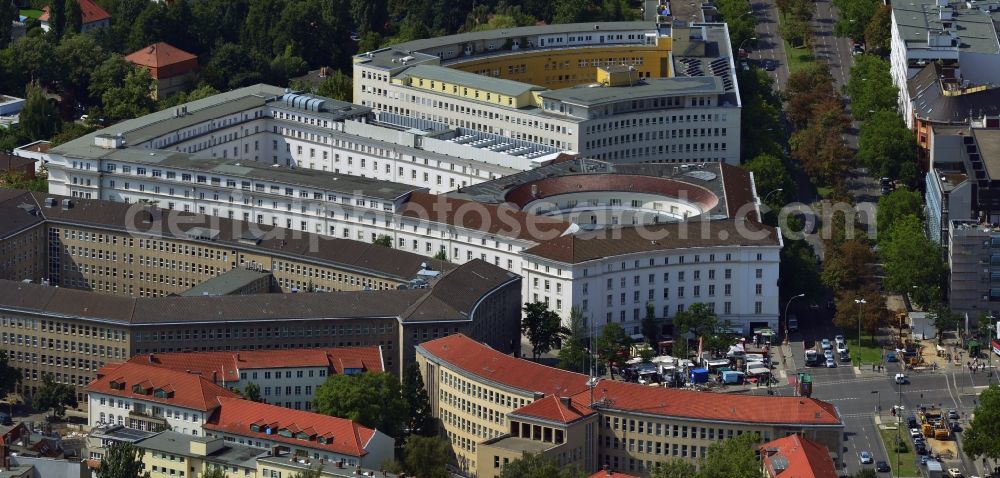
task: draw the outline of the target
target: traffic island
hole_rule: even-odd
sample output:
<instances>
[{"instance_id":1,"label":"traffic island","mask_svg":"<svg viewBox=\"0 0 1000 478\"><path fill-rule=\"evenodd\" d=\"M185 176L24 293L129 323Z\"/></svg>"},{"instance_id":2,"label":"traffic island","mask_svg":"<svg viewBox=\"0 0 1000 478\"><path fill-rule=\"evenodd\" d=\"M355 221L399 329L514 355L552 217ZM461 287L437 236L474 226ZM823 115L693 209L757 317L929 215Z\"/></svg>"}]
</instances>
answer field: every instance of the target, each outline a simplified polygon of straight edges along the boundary
<instances>
[{"instance_id":1,"label":"traffic island","mask_svg":"<svg viewBox=\"0 0 1000 478\"><path fill-rule=\"evenodd\" d=\"M883 448L887 454L886 460L893 469L893 476L918 478L923 476L920 469L917 461L918 457L909 438L909 433L901 429L897 435L897 425L894 423L884 424L878 423L879 419L876 419L878 431L883 444ZM897 436L899 439L897 443Z\"/></svg>"}]
</instances>

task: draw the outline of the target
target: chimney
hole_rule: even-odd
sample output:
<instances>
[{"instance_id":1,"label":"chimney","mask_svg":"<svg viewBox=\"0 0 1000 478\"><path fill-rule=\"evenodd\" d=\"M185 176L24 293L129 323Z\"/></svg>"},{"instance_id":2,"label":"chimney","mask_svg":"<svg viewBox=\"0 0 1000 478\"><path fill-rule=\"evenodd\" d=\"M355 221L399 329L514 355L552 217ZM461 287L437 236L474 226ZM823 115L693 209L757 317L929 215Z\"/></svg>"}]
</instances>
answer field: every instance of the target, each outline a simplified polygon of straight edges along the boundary
<instances>
[{"instance_id":1,"label":"chimney","mask_svg":"<svg viewBox=\"0 0 1000 478\"><path fill-rule=\"evenodd\" d=\"M604 465L604 469L606 476L612 476L612 472L608 465Z\"/></svg>"},{"instance_id":2,"label":"chimney","mask_svg":"<svg viewBox=\"0 0 1000 478\"><path fill-rule=\"evenodd\" d=\"M153 353L149 353L148 356L148 362L151 363L155 363L155 356Z\"/></svg>"},{"instance_id":3,"label":"chimney","mask_svg":"<svg viewBox=\"0 0 1000 478\"><path fill-rule=\"evenodd\" d=\"M7 445L3 444L0 444L0 469L9 469L9 454Z\"/></svg>"},{"instance_id":4,"label":"chimney","mask_svg":"<svg viewBox=\"0 0 1000 478\"><path fill-rule=\"evenodd\" d=\"M240 361L240 353L238 350L236 353L236 360L237 362Z\"/></svg>"},{"instance_id":5,"label":"chimney","mask_svg":"<svg viewBox=\"0 0 1000 478\"><path fill-rule=\"evenodd\" d=\"M560 402L565 406L571 408L572 408L571 399L572 398L564 396L559 398Z\"/></svg>"},{"instance_id":6,"label":"chimney","mask_svg":"<svg viewBox=\"0 0 1000 478\"><path fill-rule=\"evenodd\" d=\"M279 446L272 446L270 452L271 456L278 456L279 454Z\"/></svg>"}]
</instances>

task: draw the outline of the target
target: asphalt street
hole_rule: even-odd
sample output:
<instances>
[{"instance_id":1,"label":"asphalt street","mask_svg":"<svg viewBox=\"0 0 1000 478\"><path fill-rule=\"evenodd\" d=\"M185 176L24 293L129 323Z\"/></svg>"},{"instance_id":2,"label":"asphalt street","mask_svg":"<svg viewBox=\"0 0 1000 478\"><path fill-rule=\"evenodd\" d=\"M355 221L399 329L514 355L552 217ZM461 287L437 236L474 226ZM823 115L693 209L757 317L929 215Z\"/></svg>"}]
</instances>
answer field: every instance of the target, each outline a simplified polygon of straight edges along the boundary
<instances>
[{"instance_id":1,"label":"asphalt street","mask_svg":"<svg viewBox=\"0 0 1000 478\"><path fill-rule=\"evenodd\" d=\"M784 91L790 71L787 64L783 42L778 33L778 21L779 13L774 0L760 0L755 2L751 2L750 6L756 19L756 33L757 41L750 54L750 58L759 66L764 59L774 60L777 66L774 71L768 72L775 81L775 86L779 91Z\"/></svg>"},{"instance_id":2,"label":"asphalt street","mask_svg":"<svg viewBox=\"0 0 1000 478\"><path fill-rule=\"evenodd\" d=\"M792 355L786 366L786 375L792 376L802 371L813 376L813 397L832 403L844 419L846 431L843 444L843 463L849 473L854 473L861 468L857 455L862 451L870 451L876 459L889 461L891 466L895 466L879 439L875 421L876 414L880 414L882 420L888 422L896 420L890 414L892 407L901 401L904 412L902 419L911 414L922 404L940 406L943 410L956 409L963 417L961 425L966 426L968 416L976 407L976 396L988 385L990 378L984 373L973 374L964 369L956 367L935 372L927 371L905 371L910 383L899 386L892 380L895 374L903 371L899 363L888 363L883 372L872 372L870 366L859 371L847 363L839 363L837 368L805 367L803 358L804 344L812 345L823 338L831 339L842 331L832 325L829 311L824 308L817 311L809 309L804 302L796 311L802 330L792 333L789 345ZM957 467L970 476L979 471L966 456L945 460L946 468ZM790 395L794 393L792 386L784 384L771 389L779 395ZM765 394L767 390L751 390L755 394ZM957 433L957 441L960 446L961 433Z\"/></svg>"}]
</instances>

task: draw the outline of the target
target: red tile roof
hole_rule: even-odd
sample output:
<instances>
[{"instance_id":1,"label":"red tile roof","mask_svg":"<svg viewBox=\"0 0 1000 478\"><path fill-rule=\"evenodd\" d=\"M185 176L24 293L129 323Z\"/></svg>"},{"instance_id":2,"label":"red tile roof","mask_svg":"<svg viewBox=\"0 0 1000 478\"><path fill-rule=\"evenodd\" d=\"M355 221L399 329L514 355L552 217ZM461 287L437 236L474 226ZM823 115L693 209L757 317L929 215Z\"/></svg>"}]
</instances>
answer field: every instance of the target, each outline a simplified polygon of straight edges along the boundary
<instances>
[{"instance_id":1,"label":"red tile roof","mask_svg":"<svg viewBox=\"0 0 1000 478\"><path fill-rule=\"evenodd\" d=\"M214 382L231 381L239 381L239 370L266 369L300 367L323 367L332 368L335 373L344 373L344 368L360 368L366 371L384 371L380 348L376 346L360 347L322 348L199 352L160 353L134 356L127 362L149 365L201 375Z\"/></svg>"},{"instance_id":2,"label":"red tile roof","mask_svg":"<svg viewBox=\"0 0 1000 478\"><path fill-rule=\"evenodd\" d=\"M139 65L154 68L158 68L186 61L197 59L197 56L182 50L164 42L158 42L136 51L126 56L126 60Z\"/></svg>"},{"instance_id":3,"label":"red tile roof","mask_svg":"<svg viewBox=\"0 0 1000 478\"><path fill-rule=\"evenodd\" d=\"M640 478L637 476L623 473L615 471L607 470L601 470L589 476L588 478Z\"/></svg>"},{"instance_id":4,"label":"red tile roof","mask_svg":"<svg viewBox=\"0 0 1000 478\"><path fill-rule=\"evenodd\" d=\"M368 453L364 448L377 431L358 424L348 419L280 407L273 405L234 398L219 397L220 407L204 425L206 429L248 437L258 438L353 456L362 456ZM287 430L294 435L301 431L310 436L308 441L294 437L285 437L279 434L279 430ZM258 425L260 431L256 432L251 430L251 425ZM317 440L322 436L330 443L321 443ZM269 427L273 430L270 435L264 431Z\"/></svg>"},{"instance_id":5,"label":"red tile roof","mask_svg":"<svg viewBox=\"0 0 1000 478\"><path fill-rule=\"evenodd\" d=\"M420 192L413 192L404 207L402 214L407 217L429 220L493 234L525 240L540 241L557 238L570 228L572 224L559 219L525 213L509 205L495 205Z\"/></svg>"},{"instance_id":6,"label":"red tile roof","mask_svg":"<svg viewBox=\"0 0 1000 478\"><path fill-rule=\"evenodd\" d=\"M687 248L741 246L778 246L780 242L775 229L754 221L737 219L721 219L706 221L680 222L652 225L606 229L564 236L543 242L536 246L526 249L524 253L569 264L579 263L614 256L644 252L669 251Z\"/></svg>"},{"instance_id":7,"label":"red tile roof","mask_svg":"<svg viewBox=\"0 0 1000 478\"><path fill-rule=\"evenodd\" d=\"M724 422L753 423L773 423L803 425L840 425L841 421L835 409L831 404L810 398L789 396L765 396L713 393L659 387L607 380L602 380L595 386L594 397L596 402L607 401L600 407L683 418L709 419ZM574 395L573 400L588 404L590 400L590 390Z\"/></svg>"},{"instance_id":8,"label":"red tile roof","mask_svg":"<svg viewBox=\"0 0 1000 478\"><path fill-rule=\"evenodd\" d=\"M587 376L512 357L497 351L462 334L454 334L446 337L422 343L419 347L435 357L465 371L491 381L495 382L530 393L540 392L546 395L567 396L586 390Z\"/></svg>"},{"instance_id":9,"label":"red tile roof","mask_svg":"<svg viewBox=\"0 0 1000 478\"><path fill-rule=\"evenodd\" d=\"M86 387L87 392L104 394L172 405L200 411L209 411L218 407L218 398L238 396L234 393L202 377L183 372L137 363L126 362L115 366L111 365L103 366L97 378ZM133 392L133 387L137 383L151 391L147 394ZM159 389L173 392L172 396L156 397L153 392ZM123 384L121 389L112 388L111 381Z\"/></svg>"},{"instance_id":10,"label":"red tile roof","mask_svg":"<svg viewBox=\"0 0 1000 478\"><path fill-rule=\"evenodd\" d=\"M796 434L768 442L760 445L761 455L770 478L838 478L836 467L827 448L821 444ZM785 460L774 460L782 456Z\"/></svg>"},{"instance_id":11,"label":"red tile roof","mask_svg":"<svg viewBox=\"0 0 1000 478\"><path fill-rule=\"evenodd\" d=\"M518 416L541 419L566 424L571 423L596 412L581 403L570 400L568 404L563 402L563 400L555 395L550 395L534 401L512 412Z\"/></svg>"},{"instance_id":12,"label":"red tile roof","mask_svg":"<svg viewBox=\"0 0 1000 478\"><path fill-rule=\"evenodd\" d=\"M111 18L109 13L104 10L96 3L92 0L77 0L80 6L82 15L82 23L87 24ZM44 6L42 15L38 16L40 21L49 21L49 6Z\"/></svg>"},{"instance_id":13,"label":"red tile roof","mask_svg":"<svg viewBox=\"0 0 1000 478\"><path fill-rule=\"evenodd\" d=\"M604 380L595 385L594 398L601 408L625 410L683 418L707 419L728 422L753 423L773 423L826 426L838 426L842 424L836 409L831 404L810 398L724 394L663 388L616 381ZM586 375L560 370L500 353L461 334L456 334L420 344L418 351L430 355L459 369L487 380L527 392L540 392L546 395L572 396L575 406L590 406L590 391L586 384L588 379Z\"/></svg>"}]
</instances>

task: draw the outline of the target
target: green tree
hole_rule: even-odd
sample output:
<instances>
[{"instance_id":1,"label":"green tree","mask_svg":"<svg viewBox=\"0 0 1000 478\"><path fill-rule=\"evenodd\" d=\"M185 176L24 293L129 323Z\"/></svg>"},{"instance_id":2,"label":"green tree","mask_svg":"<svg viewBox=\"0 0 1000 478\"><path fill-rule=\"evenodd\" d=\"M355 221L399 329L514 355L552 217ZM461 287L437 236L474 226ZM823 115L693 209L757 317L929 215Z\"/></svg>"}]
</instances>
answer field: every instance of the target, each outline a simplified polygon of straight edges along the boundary
<instances>
[{"instance_id":1,"label":"green tree","mask_svg":"<svg viewBox=\"0 0 1000 478\"><path fill-rule=\"evenodd\" d=\"M555 0L553 10L554 10L553 23L576 23L588 20L588 13L591 5L589 1L585 0Z\"/></svg>"},{"instance_id":2,"label":"green tree","mask_svg":"<svg viewBox=\"0 0 1000 478\"><path fill-rule=\"evenodd\" d=\"M391 237L387 235L379 235L373 240L372 244L381 247L392 248L393 242Z\"/></svg>"},{"instance_id":3,"label":"green tree","mask_svg":"<svg viewBox=\"0 0 1000 478\"><path fill-rule=\"evenodd\" d=\"M641 324L643 335L652 347L656 347L659 337L660 327L656 320L655 308L652 302L647 302L645 314Z\"/></svg>"},{"instance_id":4,"label":"green tree","mask_svg":"<svg viewBox=\"0 0 1000 478\"><path fill-rule=\"evenodd\" d=\"M446 466L451 461L451 447L449 442L439 437L429 436L412 436L407 439L404 449L405 460L405 467L408 473L420 478L445 478L449 476Z\"/></svg>"},{"instance_id":5,"label":"green tree","mask_svg":"<svg viewBox=\"0 0 1000 478\"><path fill-rule=\"evenodd\" d=\"M113 121L135 118L152 112L155 105L151 95L153 91L153 81L148 71L143 68L134 67L126 74L123 86L108 89L102 94L103 113L106 119Z\"/></svg>"},{"instance_id":6,"label":"green tree","mask_svg":"<svg viewBox=\"0 0 1000 478\"><path fill-rule=\"evenodd\" d=\"M562 369L581 373L585 373L589 370L588 363L588 355L586 349L588 330L586 319L578 308L574 307L570 314L569 325L566 336L559 351L559 358L558 367Z\"/></svg>"},{"instance_id":7,"label":"green tree","mask_svg":"<svg viewBox=\"0 0 1000 478\"><path fill-rule=\"evenodd\" d=\"M448 262L448 259L446 251L444 249L440 249L433 257L434 259L445 262Z\"/></svg>"},{"instance_id":8,"label":"green tree","mask_svg":"<svg viewBox=\"0 0 1000 478\"><path fill-rule=\"evenodd\" d=\"M322 465L318 465L315 467L311 467L306 470L301 471L294 474L289 478L322 478L323 475L322 470Z\"/></svg>"},{"instance_id":9,"label":"green tree","mask_svg":"<svg viewBox=\"0 0 1000 478\"><path fill-rule=\"evenodd\" d=\"M125 83L124 81L128 74L135 67L130 63L121 55L116 53L110 55L96 67L90 75L90 79L88 87L88 92L91 98L101 99L108 90L122 87Z\"/></svg>"},{"instance_id":10,"label":"green tree","mask_svg":"<svg viewBox=\"0 0 1000 478\"><path fill-rule=\"evenodd\" d=\"M601 334L597 339L595 345L595 349L598 355L607 365L610 372L612 366L616 364L620 365L619 361L627 360L630 344L630 340L623 327L615 321L605 325L602 329Z\"/></svg>"},{"instance_id":11,"label":"green tree","mask_svg":"<svg viewBox=\"0 0 1000 478\"><path fill-rule=\"evenodd\" d=\"M901 117L894 111L877 111L869 116L859 127L859 145L856 157L859 163L868 168L872 175L898 178L902 164L915 163L917 146L913 132L906 127Z\"/></svg>"},{"instance_id":12,"label":"green tree","mask_svg":"<svg viewBox=\"0 0 1000 478\"><path fill-rule=\"evenodd\" d=\"M826 254L821 275L822 281L825 286L835 291L842 290L854 290L861 289L871 278L870 265L876 263L877 259L869 244L863 239L853 239L837 243L828 240L826 247Z\"/></svg>"},{"instance_id":13,"label":"green tree","mask_svg":"<svg viewBox=\"0 0 1000 478\"><path fill-rule=\"evenodd\" d=\"M770 209L778 210L792 199L797 186L789 173L789 167L777 156L765 153L757 156L744 164L743 168L753 173L756 187L759 195L768 200L767 205Z\"/></svg>"},{"instance_id":14,"label":"green tree","mask_svg":"<svg viewBox=\"0 0 1000 478\"><path fill-rule=\"evenodd\" d=\"M550 310L545 302L533 302L524 304L523 310L524 314L521 325L521 331L532 346L532 352L533 360L537 360L540 355L549 352L558 345L560 337L564 331L560 318L556 312Z\"/></svg>"},{"instance_id":15,"label":"green tree","mask_svg":"<svg viewBox=\"0 0 1000 478\"><path fill-rule=\"evenodd\" d=\"M854 57L854 63L851 68L848 82L845 88L845 93L850 97L852 105L852 113L857 120L863 121L869 118L874 112L889 111L896 115L898 89L893 83L890 72L890 66L888 62L875 55L860 55Z\"/></svg>"},{"instance_id":16,"label":"green tree","mask_svg":"<svg viewBox=\"0 0 1000 478\"><path fill-rule=\"evenodd\" d=\"M0 1L0 50L6 48L10 43L13 27L13 22L17 21L19 16L19 11L12 1Z\"/></svg>"},{"instance_id":17,"label":"green tree","mask_svg":"<svg viewBox=\"0 0 1000 478\"><path fill-rule=\"evenodd\" d=\"M851 38L857 41L861 42L864 38L865 29L878 9L879 3L868 0L834 0L834 5L837 6L840 12L839 18L834 27L834 31L837 36Z\"/></svg>"},{"instance_id":18,"label":"green tree","mask_svg":"<svg viewBox=\"0 0 1000 478\"><path fill-rule=\"evenodd\" d=\"M934 325L938 332L937 336L939 345L943 342L943 338L944 332L951 330L956 330L960 322L960 316L945 305L938 304L931 309L928 318Z\"/></svg>"},{"instance_id":19,"label":"green tree","mask_svg":"<svg viewBox=\"0 0 1000 478\"><path fill-rule=\"evenodd\" d=\"M924 201L922 195L917 191L912 191L904 188L895 190L879 198L877 208L876 221L877 233L881 234L880 238L888 238L888 232L899 219L911 216L919 218L923 217Z\"/></svg>"},{"instance_id":20,"label":"green tree","mask_svg":"<svg viewBox=\"0 0 1000 478\"><path fill-rule=\"evenodd\" d=\"M787 294L794 295L804 293L809 297L815 299L820 296L822 289L822 283L816 255L812 245L804 240L797 240L786 238L780 254L779 273L782 290Z\"/></svg>"},{"instance_id":21,"label":"green tree","mask_svg":"<svg viewBox=\"0 0 1000 478\"><path fill-rule=\"evenodd\" d=\"M385 0L351 0L350 5L350 12L356 31L362 35L369 32L380 32L387 19L387 14L388 2Z\"/></svg>"},{"instance_id":22,"label":"green tree","mask_svg":"<svg viewBox=\"0 0 1000 478\"><path fill-rule=\"evenodd\" d=\"M260 82L265 78L263 74L266 70L266 60L255 50L248 53L243 46L233 43L225 42L217 45L212 51L211 55L202 72L202 77L205 82L220 91L226 91Z\"/></svg>"},{"instance_id":23,"label":"green tree","mask_svg":"<svg viewBox=\"0 0 1000 478\"><path fill-rule=\"evenodd\" d=\"M144 450L136 447L130 443L122 442L115 442L107 448L107 451L101 460L100 465L96 473L96 478L150 478L150 473L147 471L143 471L144 467L142 460L144 454Z\"/></svg>"},{"instance_id":24,"label":"green tree","mask_svg":"<svg viewBox=\"0 0 1000 478\"><path fill-rule=\"evenodd\" d=\"M744 433L710 445L706 456L700 459L698 478L756 478L760 476L760 466L757 457L757 448L760 442L759 436L755 433Z\"/></svg>"},{"instance_id":25,"label":"green tree","mask_svg":"<svg viewBox=\"0 0 1000 478\"><path fill-rule=\"evenodd\" d=\"M51 143L50 147L54 147L80 137L94 131L95 128L76 122L67 122L62 124L62 130L50 138Z\"/></svg>"},{"instance_id":26,"label":"green tree","mask_svg":"<svg viewBox=\"0 0 1000 478\"><path fill-rule=\"evenodd\" d=\"M336 70L321 83L317 86L316 94L322 96L343 101L351 102L353 97L353 89L351 77L338 70Z\"/></svg>"},{"instance_id":27,"label":"green tree","mask_svg":"<svg viewBox=\"0 0 1000 478\"><path fill-rule=\"evenodd\" d=\"M357 52L367 52L376 50L382 45L383 39L379 33L372 31L362 34L357 46Z\"/></svg>"},{"instance_id":28,"label":"green tree","mask_svg":"<svg viewBox=\"0 0 1000 478\"><path fill-rule=\"evenodd\" d=\"M28 140L32 141L39 140L47 140L60 130L61 124L56 107L48 100L39 88L30 88L23 108L20 114L20 120L19 127Z\"/></svg>"},{"instance_id":29,"label":"green tree","mask_svg":"<svg viewBox=\"0 0 1000 478\"><path fill-rule=\"evenodd\" d=\"M718 327L718 321L716 315L703 303L695 303L684 310L676 313L673 320L675 339L687 333L691 333L696 337L707 337L716 334Z\"/></svg>"},{"instance_id":30,"label":"green tree","mask_svg":"<svg viewBox=\"0 0 1000 478\"><path fill-rule=\"evenodd\" d=\"M741 69L736 72L743 106L741 116L741 160L747 161L765 154L776 156L782 154L781 142L785 132L780 121L781 99L773 90L773 80L765 70L758 68L752 68L747 71Z\"/></svg>"},{"instance_id":31,"label":"green tree","mask_svg":"<svg viewBox=\"0 0 1000 478\"><path fill-rule=\"evenodd\" d=\"M287 85L290 78L305 74L308 70L308 64L300 57L293 54L290 44L283 53L275 57L270 63L269 70L270 74L269 76L271 83L279 85Z\"/></svg>"},{"instance_id":32,"label":"green tree","mask_svg":"<svg viewBox=\"0 0 1000 478\"><path fill-rule=\"evenodd\" d=\"M48 4L49 14L49 21L50 33L54 36L56 40L62 38L66 27L66 19L65 0L53 0Z\"/></svg>"},{"instance_id":33,"label":"green tree","mask_svg":"<svg viewBox=\"0 0 1000 478\"><path fill-rule=\"evenodd\" d=\"M14 367L10 366L8 356L6 350L0 350L0 399L5 398L8 394L12 393L16 390L17 385L21 383L22 377L20 370Z\"/></svg>"},{"instance_id":34,"label":"green tree","mask_svg":"<svg viewBox=\"0 0 1000 478\"><path fill-rule=\"evenodd\" d=\"M54 50L62 71L59 83L65 92L83 104L93 104L88 93L92 77L96 65L101 65L110 55L103 49L91 35L76 34L65 37ZM74 4L78 3L74 0L70 0Z\"/></svg>"},{"instance_id":35,"label":"green tree","mask_svg":"<svg viewBox=\"0 0 1000 478\"><path fill-rule=\"evenodd\" d=\"M402 429L408 409L407 404L401 393L399 381L389 373L381 372L366 372L356 375L337 374L330 376L324 384L317 388L314 403L318 413L350 419L368 427L375 428L390 436L397 438L402 437Z\"/></svg>"},{"instance_id":36,"label":"green tree","mask_svg":"<svg viewBox=\"0 0 1000 478\"><path fill-rule=\"evenodd\" d=\"M61 77L59 64L55 54L55 43L50 35L27 35L20 38L6 50L10 50L10 61L14 67L27 82L39 85L51 85Z\"/></svg>"},{"instance_id":37,"label":"green tree","mask_svg":"<svg viewBox=\"0 0 1000 478\"><path fill-rule=\"evenodd\" d=\"M406 414L405 432L410 435L432 436L436 434L435 422L431 412L428 395L417 364L412 362L405 368L401 384L401 394L407 405Z\"/></svg>"},{"instance_id":38,"label":"green tree","mask_svg":"<svg viewBox=\"0 0 1000 478\"><path fill-rule=\"evenodd\" d=\"M792 16L784 18L778 26L779 34L793 47L811 47L812 35L812 29L811 24L808 20L802 19Z\"/></svg>"},{"instance_id":39,"label":"green tree","mask_svg":"<svg viewBox=\"0 0 1000 478\"><path fill-rule=\"evenodd\" d=\"M32 398L32 405L34 409L39 410L51 411L53 417L60 417L65 415L65 409L68 407L74 407L78 406L75 390L71 386L55 382L54 376L49 372L43 375L43 384L35 393Z\"/></svg>"},{"instance_id":40,"label":"green tree","mask_svg":"<svg viewBox=\"0 0 1000 478\"><path fill-rule=\"evenodd\" d=\"M871 468L866 468L861 470L860 470L851 477L853 478L878 478L877 472Z\"/></svg>"},{"instance_id":41,"label":"green tree","mask_svg":"<svg viewBox=\"0 0 1000 478\"><path fill-rule=\"evenodd\" d=\"M972 420L963 433L962 442L963 451L977 460L981 457L993 460L1000 460L1000 440L996 440L1000 433L1000 387L991 383L988 388L980 393Z\"/></svg>"},{"instance_id":42,"label":"green tree","mask_svg":"<svg viewBox=\"0 0 1000 478\"><path fill-rule=\"evenodd\" d=\"M880 5L865 29L865 41L868 52L879 54L883 52L888 52L890 47L891 25L892 8L887 5Z\"/></svg>"},{"instance_id":43,"label":"green tree","mask_svg":"<svg viewBox=\"0 0 1000 478\"><path fill-rule=\"evenodd\" d=\"M64 8L66 13L65 24L65 30L69 32L76 33L81 32L82 24L82 11L78 0L65 0L65 6Z\"/></svg>"},{"instance_id":44,"label":"green tree","mask_svg":"<svg viewBox=\"0 0 1000 478\"><path fill-rule=\"evenodd\" d=\"M201 476L201 478L228 478L226 473L224 469L220 466L206 465L207 469Z\"/></svg>"},{"instance_id":45,"label":"green tree","mask_svg":"<svg viewBox=\"0 0 1000 478\"><path fill-rule=\"evenodd\" d=\"M678 458L671 458L663 462L658 463L650 475L650 478L693 478L697 476L695 465L689 461Z\"/></svg>"},{"instance_id":46,"label":"green tree","mask_svg":"<svg viewBox=\"0 0 1000 478\"><path fill-rule=\"evenodd\" d=\"M584 475L580 469L576 467L562 467L553 459L542 456L544 455L526 454L521 457L503 466L500 476L500 478L582 478Z\"/></svg>"},{"instance_id":47,"label":"green tree","mask_svg":"<svg viewBox=\"0 0 1000 478\"><path fill-rule=\"evenodd\" d=\"M927 309L938 303L941 296L941 288L947 273L947 268L941 257L940 246L929 239L924 233L924 225L916 216L906 216L896 220L888 232L888 238L880 242L880 254L885 265L886 276L885 284L888 289L901 294L909 294L915 303L922 308Z\"/></svg>"},{"instance_id":48,"label":"green tree","mask_svg":"<svg viewBox=\"0 0 1000 478\"><path fill-rule=\"evenodd\" d=\"M248 383L244 388L242 392L243 398L254 402L263 402L261 394L260 386L255 383Z\"/></svg>"},{"instance_id":49,"label":"green tree","mask_svg":"<svg viewBox=\"0 0 1000 478\"><path fill-rule=\"evenodd\" d=\"M833 319L834 325L849 330L858 330L858 320L861 320L862 333L866 332L873 337L879 329L889 323L890 314L886 307L884 297L876 286L872 285L860 290L844 290L838 291L836 301L836 312ZM857 303L858 299L864 300L866 303Z\"/></svg>"}]
</instances>

